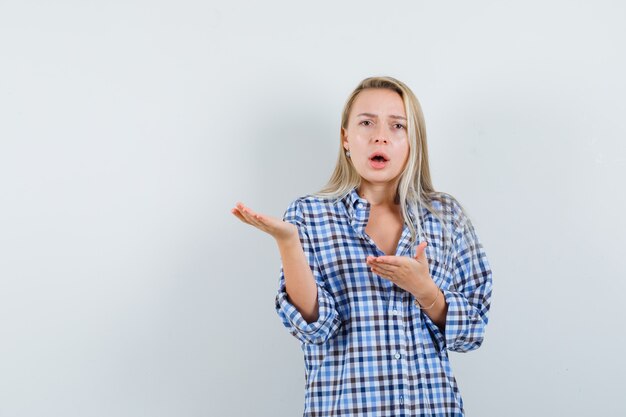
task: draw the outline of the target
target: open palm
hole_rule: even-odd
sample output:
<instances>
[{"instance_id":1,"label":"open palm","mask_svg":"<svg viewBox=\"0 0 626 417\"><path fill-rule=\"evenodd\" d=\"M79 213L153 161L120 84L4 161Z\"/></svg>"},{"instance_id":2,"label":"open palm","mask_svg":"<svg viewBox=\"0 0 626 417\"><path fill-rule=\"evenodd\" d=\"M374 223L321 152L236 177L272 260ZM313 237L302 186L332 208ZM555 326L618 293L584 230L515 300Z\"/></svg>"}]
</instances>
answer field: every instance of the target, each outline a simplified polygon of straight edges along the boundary
<instances>
[{"instance_id":1,"label":"open palm","mask_svg":"<svg viewBox=\"0 0 626 417\"><path fill-rule=\"evenodd\" d=\"M278 218L254 212L239 201L231 211L231 212L243 222L253 226L264 232L268 233L278 241L285 240L298 237L298 230L295 225L284 221Z\"/></svg>"}]
</instances>

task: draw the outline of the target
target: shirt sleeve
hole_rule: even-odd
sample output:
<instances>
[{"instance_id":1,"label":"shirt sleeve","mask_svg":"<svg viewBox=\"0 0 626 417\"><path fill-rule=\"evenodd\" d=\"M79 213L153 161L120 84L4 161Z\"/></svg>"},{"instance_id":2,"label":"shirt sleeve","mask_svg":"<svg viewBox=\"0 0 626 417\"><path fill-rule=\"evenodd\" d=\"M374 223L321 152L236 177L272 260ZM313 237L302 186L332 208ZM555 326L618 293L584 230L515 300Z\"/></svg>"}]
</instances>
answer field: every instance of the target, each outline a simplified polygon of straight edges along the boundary
<instances>
[{"instance_id":1,"label":"shirt sleeve","mask_svg":"<svg viewBox=\"0 0 626 417\"><path fill-rule=\"evenodd\" d=\"M311 344L322 344L334 335L340 326L340 319L335 306L335 300L325 287L322 275L311 242L310 236L304 221L300 206L297 199L289 205L283 217L284 220L297 226L302 247L316 282L319 310L319 316L315 322L307 323L295 306L291 303L285 289L285 281L283 268L281 264L278 292L275 299L275 308L283 324L289 331L295 337L302 343Z\"/></svg>"},{"instance_id":2,"label":"shirt sleeve","mask_svg":"<svg viewBox=\"0 0 626 417\"><path fill-rule=\"evenodd\" d=\"M440 348L445 348L451 351L465 352L477 349L482 344L488 319L492 290L492 272L487 257L470 220L466 218L464 224L454 240L453 255L453 282L450 287L442 291L448 306L445 328L443 334L437 325L423 311L422 314L428 328L435 338Z\"/></svg>"}]
</instances>

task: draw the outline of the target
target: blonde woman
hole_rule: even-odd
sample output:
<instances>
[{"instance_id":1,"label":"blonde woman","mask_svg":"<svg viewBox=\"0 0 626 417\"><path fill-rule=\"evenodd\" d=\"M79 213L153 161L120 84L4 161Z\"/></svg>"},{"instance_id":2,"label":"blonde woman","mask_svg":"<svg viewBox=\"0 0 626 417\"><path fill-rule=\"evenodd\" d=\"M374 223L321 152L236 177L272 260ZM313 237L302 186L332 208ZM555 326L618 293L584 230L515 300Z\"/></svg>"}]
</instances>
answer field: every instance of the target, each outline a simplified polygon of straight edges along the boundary
<instances>
[{"instance_id":1,"label":"blonde woman","mask_svg":"<svg viewBox=\"0 0 626 417\"><path fill-rule=\"evenodd\" d=\"M258 213L240 203L231 211L240 220L274 236L283 260L275 303L277 312L284 325L300 342L304 354L306 378L304 416L464 416L463 402L449 363L448 351L465 352L478 348L483 341L492 291L492 273L483 248L471 223L461 206L452 196L434 190L430 177L424 119L418 99L405 84L391 77L372 77L362 81L347 100L341 120L340 150L336 167L327 185L319 192L301 197L291 203L281 219Z\"/></svg>"}]
</instances>

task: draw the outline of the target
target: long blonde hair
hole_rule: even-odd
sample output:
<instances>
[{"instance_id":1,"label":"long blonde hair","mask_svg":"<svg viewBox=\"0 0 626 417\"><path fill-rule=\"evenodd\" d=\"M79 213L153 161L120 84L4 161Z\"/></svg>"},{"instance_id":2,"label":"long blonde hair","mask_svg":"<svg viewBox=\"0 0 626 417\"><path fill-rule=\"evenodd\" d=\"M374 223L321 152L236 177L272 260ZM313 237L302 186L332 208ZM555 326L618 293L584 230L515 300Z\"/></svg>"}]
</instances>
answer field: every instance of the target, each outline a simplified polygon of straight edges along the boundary
<instances>
[{"instance_id":1,"label":"long blonde hair","mask_svg":"<svg viewBox=\"0 0 626 417\"><path fill-rule=\"evenodd\" d=\"M350 95L344 107L340 126L346 130L353 103L360 92L366 89L377 88L389 89L399 94L403 101L407 118L407 127L409 146L409 156L405 169L401 174L397 189L395 202L400 204L404 221L408 226L411 233L411 242L416 243L425 239L421 224L421 212L424 207L444 223L442 216L433 208L431 202L440 198L440 193L436 192L432 184L428 160L427 139L424 118L420 103L408 86L392 77L369 77L360 82ZM347 157L344 152L341 135L340 134L339 152L336 166L327 184L319 191L313 194L319 197L336 199L345 195L353 189L361 185L361 177ZM411 205L417 219L417 227L409 220L408 211Z\"/></svg>"}]
</instances>

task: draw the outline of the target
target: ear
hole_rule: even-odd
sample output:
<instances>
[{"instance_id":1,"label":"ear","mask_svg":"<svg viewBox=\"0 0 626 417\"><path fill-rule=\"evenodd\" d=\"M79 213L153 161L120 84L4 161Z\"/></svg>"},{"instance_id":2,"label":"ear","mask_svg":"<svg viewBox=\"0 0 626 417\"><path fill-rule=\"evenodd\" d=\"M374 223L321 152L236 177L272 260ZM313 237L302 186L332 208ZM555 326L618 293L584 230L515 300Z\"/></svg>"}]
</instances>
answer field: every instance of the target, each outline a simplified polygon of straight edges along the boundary
<instances>
[{"instance_id":1,"label":"ear","mask_svg":"<svg viewBox=\"0 0 626 417\"><path fill-rule=\"evenodd\" d=\"M341 130L341 136L344 149L347 150L349 149L348 145L347 134L346 129L342 127Z\"/></svg>"}]
</instances>

